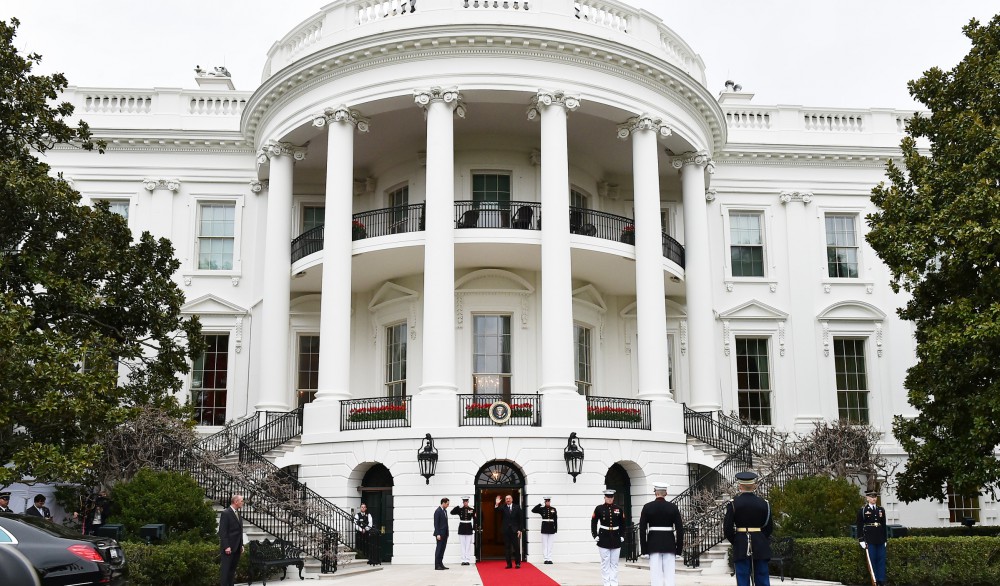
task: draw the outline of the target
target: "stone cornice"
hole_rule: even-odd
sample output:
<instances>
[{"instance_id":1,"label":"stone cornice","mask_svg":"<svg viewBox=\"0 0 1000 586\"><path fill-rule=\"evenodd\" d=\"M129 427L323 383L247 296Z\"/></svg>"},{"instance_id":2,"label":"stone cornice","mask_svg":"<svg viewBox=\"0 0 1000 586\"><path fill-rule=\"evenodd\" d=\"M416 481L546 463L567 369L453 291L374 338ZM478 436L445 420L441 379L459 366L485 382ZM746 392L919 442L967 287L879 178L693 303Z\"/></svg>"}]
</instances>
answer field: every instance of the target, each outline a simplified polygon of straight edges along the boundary
<instances>
[{"instance_id":1,"label":"stone cornice","mask_svg":"<svg viewBox=\"0 0 1000 586\"><path fill-rule=\"evenodd\" d=\"M559 61L601 71L642 84L668 97L703 121L716 149L725 143L727 132L724 115L714 96L704 87L675 65L660 58L608 40L572 31L544 31L504 25L465 25L460 30L447 26L428 27L398 31L353 40L309 55L266 80L248 102L241 121L241 129L248 138L253 138L259 126L274 116L275 108L314 88L360 70L401 62L440 58L446 56L492 56ZM554 38L539 38L545 32Z\"/></svg>"},{"instance_id":2,"label":"stone cornice","mask_svg":"<svg viewBox=\"0 0 1000 586\"><path fill-rule=\"evenodd\" d=\"M328 124L336 122L349 124L355 127L359 132L366 133L370 130L370 119L362 116L358 111L349 109L346 105L342 105L336 108L329 108L325 109L322 115L313 119L313 126L321 128Z\"/></svg>"},{"instance_id":3,"label":"stone cornice","mask_svg":"<svg viewBox=\"0 0 1000 586\"><path fill-rule=\"evenodd\" d=\"M255 154L252 144L237 133L213 133L187 132L178 135L173 131L159 135L154 135L147 131L142 134L130 134L127 130L115 135L98 129L93 138L107 141L107 151L126 152L205 152L235 154ZM79 150L75 145L57 144L53 150Z\"/></svg>"},{"instance_id":4,"label":"stone cornice","mask_svg":"<svg viewBox=\"0 0 1000 586\"><path fill-rule=\"evenodd\" d=\"M901 161L902 156L898 151L887 149L868 152L821 151L787 150L724 149L713 158L718 165L764 165L787 166L842 167L871 168L884 168L889 160Z\"/></svg>"}]
</instances>

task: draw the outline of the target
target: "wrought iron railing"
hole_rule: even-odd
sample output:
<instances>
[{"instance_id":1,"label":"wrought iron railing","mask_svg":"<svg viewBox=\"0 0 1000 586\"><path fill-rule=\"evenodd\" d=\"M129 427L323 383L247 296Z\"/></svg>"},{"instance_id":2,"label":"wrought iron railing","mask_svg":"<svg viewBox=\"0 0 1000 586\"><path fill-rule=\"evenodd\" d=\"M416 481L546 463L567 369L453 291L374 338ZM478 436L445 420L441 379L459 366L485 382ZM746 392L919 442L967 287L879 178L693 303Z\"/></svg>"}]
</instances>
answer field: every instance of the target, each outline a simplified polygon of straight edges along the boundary
<instances>
[{"instance_id":1,"label":"wrought iron railing","mask_svg":"<svg viewBox=\"0 0 1000 586\"><path fill-rule=\"evenodd\" d=\"M541 206L540 202L516 201L454 201L455 217L455 227L460 229L469 228L508 228L528 230L540 230L541 214Z\"/></svg>"},{"instance_id":2,"label":"wrought iron railing","mask_svg":"<svg viewBox=\"0 0 1000 586\"><path fill-rule=\"evenodd\" d=\"M200 439L197 443L199 449L216 457L221 457L236 450L240 439L258 428L260 419L258 411L240 421L226 426L220 431Z\"/></svg>"},{"instance_id":3,"label":"wrought iron railing","mask_svg":"<svg viewBox=\"0 0 1000 586\"><path fill-rule=\"evenodd\" d=\"M299 260L322 250L324 245L324 226L322 225L313 228L303 233L294 239L291 244L291 262L293 263Z\"/></svg>"},{"instance_id":4,"label":"wrought iron railing","mask_svg":"<svg viewBox=\"0 0 1000 586\"><path fill-rule=\"evenodd\" d=\"M663 256L672 261L682 268L685 267L685 251L683 245L663 231L662 236L662 240Z\"/></svg>"},{"instance_id":5,"label":"wrought iron railing","mask_svg":"<svg viewBox=\"0 0 1000 586\"><path fill-rule=\"evenodd\" d=\"M588 427L651 430L650 401L646 400L609 397L587 397L587 413Z\"/></svg>"},{"instance_id":6,"label":"wrought iron railing","mask_svg":"<svg viewBox=\"0 0 1000 586\"><path fill-rule=\"evenodd\" d=\"M719 411L714 413L720 424L726 425L751 439L751 447L755 456L768 456L773 454L777 449L780 442L777 434L771 427L760 426L744 422L734 413L728 414L722 411Z\"/></svg>"},{"instance_id":7,"label":"wrought iron railing","mask_svg":"<svg viewBox=\"0 0 1000 586\"><path fill-rule=\"evenodd\" d=\"M243 441L259 452L265 453L283 444L302 433L302 427L304 407L301 406L291 412L267 412L266 417L267 423L241 437Z\"/></svg>"},{"instance_id":8,"label":"wrought iron railing","mask_svg":"<svg viewBox=\"0 0 1000 586\"><path fill-rule=\"evenodd\" d=\"M424 221L425 203L402 205L367 211L354 214L352 218L352 240L357 240L394 234L422 231L424 230Z\"/></svg>"},{"instance_id":9,"label":"wrought iron railing","mask_svg":"<svg viewBox=\"0 0 1000 586\"><path fill-rule=\"evenodd\" d=\"M684 419L684 430L686 434L728 454L732 454L746 444L751 441L752 436L738 424L734 425L732 421L719 416L722 412L697 412L684 405L683 409Z\"/></svg>"},{"instance_id":10,"label":"wrought iron railing","mask_svg":"<svg viewBox=\"0 0 1000 586\"><path fill-rule=\"evenodd\" d=\"M490 408L494 403L502 401L508 404L510 411L510 416L503 425L524 426L541 426L541 400L538 394L509 395L497 394L461 394L459 398L459 426L491 426L499 424L490 417Z\"/></svg>"},{"instance_id":11,"label":"wrought iron railing","mask_svg":"<svg viewBox=\"0 0 1000 586\"><path fill-rule=\"evenodd\" d=\"M372 429L410 427L411 423L411 396L391 397L344 400L340 402L341 417L340 426L341 431L364 429Z\"/></svg>"}]
</instances>

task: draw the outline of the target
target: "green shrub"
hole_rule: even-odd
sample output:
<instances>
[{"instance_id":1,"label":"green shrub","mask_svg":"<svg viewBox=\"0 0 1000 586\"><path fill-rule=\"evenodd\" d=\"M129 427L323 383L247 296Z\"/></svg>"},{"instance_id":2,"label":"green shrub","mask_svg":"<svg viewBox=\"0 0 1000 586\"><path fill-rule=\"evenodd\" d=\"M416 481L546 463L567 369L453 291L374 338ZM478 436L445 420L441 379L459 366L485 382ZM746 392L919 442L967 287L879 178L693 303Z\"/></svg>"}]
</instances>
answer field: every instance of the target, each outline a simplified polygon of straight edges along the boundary
<instances>
[{"instance_id":1,"label":"green shrub","mask_svg":"<svg viewBox=\"0 0 1000 586\"><path fill-rule=\"evenodd\" d=\"M195 542L215 540L217 529L216 514L206 500L205 494L192 477L184 473L142 469L130 481L117 485L111 495L116 507L115 521L124 525L128 536L137 539L139 528L146 524L159 523L166 525L168 541L181 540Z\"/></svg>"},{"instance_id":2,"label":"green shrub","mask_svg":"<svg viewBox=\"0 0 1000 586\"><path fill-rule=\"evenodd\" d=\"M218 543L211 542L193 543L178 541L159 545L149 545L137 542L124 542L125 558L129 566L129 586L214 586L220 583L220 553ZM248 556L245 550L239 563L236 582L248 582Z\"/></svg>"},{"instance_id":3,"label":"green shrub","mask_svg":"<svg viewBox=\"0 0 1000 586\"><path fill-rule=\"evenodd\" d=\"M939 538L929 537L909 537L889 540L887 548L887 581L894 586L994 586L1000 583L1000 540L988 537ZM856 539L849 538L796 539L794 564L791 573L785 573L798 578L833 581L848 584L870 584L866 562Z\"/></svg>"},{"instance_id":4,"label":"green shrub","mask_svg":"<svg viewBox=\"0 0 1000 586\"><path fill-rule=\"evenodd\" d=\"M950 527L940 527L908 528L908 535L915 537L947 537L990 536L995 537L1000 536L1000 526L974 526L970 528L962 526L952 526Z\"/></svg>"},{"instance_id":5,"label":"green shrub","mask_svg":"<svg viewBox=\"0 0 1000 586\"><path fill-rule=\"evenodd\" d=\"M825 537L846 536L850 524L854 522L858 509L864 504L859 488L845 479L818 476L791 480L784 487L771 490L768 496L771 503L776 536L809 537Z\"/></svg>"}]
</instances>

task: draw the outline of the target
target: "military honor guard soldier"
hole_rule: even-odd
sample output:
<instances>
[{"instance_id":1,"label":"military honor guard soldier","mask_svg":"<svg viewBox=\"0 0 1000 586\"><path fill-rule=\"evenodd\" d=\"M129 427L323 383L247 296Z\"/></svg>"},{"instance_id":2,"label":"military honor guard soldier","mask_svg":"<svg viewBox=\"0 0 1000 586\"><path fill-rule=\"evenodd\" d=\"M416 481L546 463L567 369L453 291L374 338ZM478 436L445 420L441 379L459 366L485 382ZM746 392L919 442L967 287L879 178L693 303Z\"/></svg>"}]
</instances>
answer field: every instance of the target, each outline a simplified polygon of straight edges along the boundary
<instances>
[{"instance_id":1,"label":"military honor guard soldier","mask_svg":"<svg viewBox=\"0 0 1000 586\"><path fill-rule=\"evenodd\" d=\"M867 491L866 496L867 503L858 511L856 523L857 527L857 534L860 545L866 551L877 586L884 586L886 579L886 553L887 533L885 509L877 505L878 491Z\"/></svg>"},{"instance_id":2,"label":"military honor guard soldier","mask_svg":"<svg viewBox=\"0 0 1000 586\"><path fill-rule=\"evenodd\" d=\"M604 503L595 508L591 521L591 532L596 541L601 561L601 571L603 586L618 586L618 566L620 551L624 537L624 517L621 507L614 503L615 490L604 490Z\"/></svg>"},{"instance_id":3,"label":"military honor guard soldier","mask_svg":"<svg viewBox=\"0 0 1000 586\"><path fill-rule=\"evenodd\" d=\"M770 539L773 529L773 523L769 502L755 494L758 476L751 472L741 472L736 475L739 493L734 499L727 504L723 527L726 538L732 545L735 570L738 586L770 586L768 563L771 557Z\"/></svg>"},{"instance_id":4,"label":"military honor guard soldier","mask_svg":"<svg viewBox=\"0 0 1000 586\"><path fill-rule=\"evenodd\" d=\"M469 505L470 496L462 496L462 505L454 507L450 512L451 515L457 515L459 518L459 524L458 531L461 554L461 565L466 566L470 565L473 554L474 522L476 514L474 508Z\"/></svg>"},{"instance_id":5,"label":"military honor guard soldier","mask_svg":"<svg viewBox=\"0 0 1000 586\"><path fill-rule=\"evenodd\" d=\"M675 558L683 553L683 523L679 509L674 503L665 500L668 488L666 484L654 485L655 500L649 502L644 505L640 515L639 535L642 554L649 556L651 586L675 586Z\"/></svg>"},{"instance_id":6,"label":"military honor guard soldier","mask_svg":"<svg viewBox=\"0 0 1000 586\"><path fill-rule=\"evenodd\" d=\"M0 495L0 513L10 513L14 512L9 508L10 492L2 492Z\"/></svg>"},{"instance_id":7,"label":"military honor guard soldier","mask_svg":"<svg viewBox=\"0 0 1000 586\"><path fill-rule=\"evenodd\" d=\"M541 535L543 550L544 564L552 564L552 548L555 534L557 533L557 512L555 508L551 506L551 497L546 496L544 499L544 505L538 503L530 512L541 515Z\"/></svg>"}]
</instances>

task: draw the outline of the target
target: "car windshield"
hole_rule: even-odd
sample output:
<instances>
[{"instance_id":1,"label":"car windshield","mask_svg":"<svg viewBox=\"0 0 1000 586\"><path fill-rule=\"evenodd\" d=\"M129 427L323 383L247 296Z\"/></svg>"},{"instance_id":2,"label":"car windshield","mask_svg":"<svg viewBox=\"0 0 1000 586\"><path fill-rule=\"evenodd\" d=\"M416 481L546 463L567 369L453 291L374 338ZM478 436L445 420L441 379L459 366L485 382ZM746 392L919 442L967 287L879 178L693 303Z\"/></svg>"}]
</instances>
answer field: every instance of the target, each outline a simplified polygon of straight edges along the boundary
<instances>
[{"instance_id":1,"label":"car windshield","mask_svg":"<svg viewBox=\"0 0 1000 586\"><path fill-rule=\"evenodd\" d=\"M39 517L25 516L18 516L16 520L55 536L74 539L87 538L77 529L72 529Z\"/></svg>"}]
</instances>

